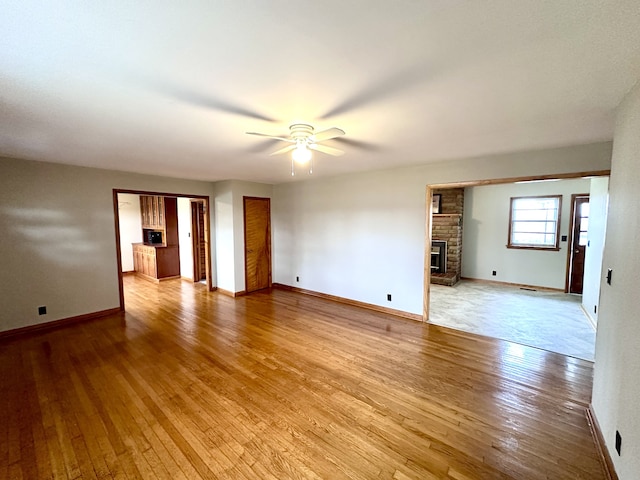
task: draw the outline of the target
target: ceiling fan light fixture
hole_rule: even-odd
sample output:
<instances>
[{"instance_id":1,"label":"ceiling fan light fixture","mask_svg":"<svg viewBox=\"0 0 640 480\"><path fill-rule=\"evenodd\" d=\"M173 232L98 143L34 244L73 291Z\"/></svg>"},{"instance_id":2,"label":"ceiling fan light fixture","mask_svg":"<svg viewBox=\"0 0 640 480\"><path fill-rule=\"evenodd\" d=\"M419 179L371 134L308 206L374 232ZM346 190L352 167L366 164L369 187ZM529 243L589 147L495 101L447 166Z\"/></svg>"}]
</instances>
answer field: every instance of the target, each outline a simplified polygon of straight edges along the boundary
<instances>
[{"instance_id":1,"label":"ceiling fan light fixture","mask_svg":"<svg viewBox=\"0 0 640 480\"><path fill-rule=\"evenodd\" d=\"M311 160L312 152L308 149L306 144L303 142L299 142L296 147L292 152L292 156L295 161L300 164L304 164Z\"/></svg>"}]
</instances>

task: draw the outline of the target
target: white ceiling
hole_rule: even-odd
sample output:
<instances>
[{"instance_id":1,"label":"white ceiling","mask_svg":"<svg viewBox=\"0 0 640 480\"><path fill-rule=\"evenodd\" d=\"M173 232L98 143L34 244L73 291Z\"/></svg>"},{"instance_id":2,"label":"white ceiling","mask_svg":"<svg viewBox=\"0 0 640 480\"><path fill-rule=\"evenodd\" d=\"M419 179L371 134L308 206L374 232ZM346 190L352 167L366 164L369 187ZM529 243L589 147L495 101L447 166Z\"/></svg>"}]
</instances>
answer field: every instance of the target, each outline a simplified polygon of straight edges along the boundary
<instances>
[{"instance_id":1,"label":"white ceiling","mask_svg":"<svg viewBox=\"0 0 640 480\"><path fill-rule=\"evenodd\" d=\"M615 106L640 77L640 0L484 0L393 0L290 1L278 0L138 1L33 2L29 0L3 0L0 16L0 155L204 180L239 179L275 183L291 181L289 156L268 156L284 144L245 134L246 130L285 135L291 122L308 122L320 130L335 126L346 130L345 142L327 143L347 151L342 158L315 154L314 177L496 153L586 143L612 139ZM302 171L293 180L309 178Z\"/></svg>"}]
</instances>

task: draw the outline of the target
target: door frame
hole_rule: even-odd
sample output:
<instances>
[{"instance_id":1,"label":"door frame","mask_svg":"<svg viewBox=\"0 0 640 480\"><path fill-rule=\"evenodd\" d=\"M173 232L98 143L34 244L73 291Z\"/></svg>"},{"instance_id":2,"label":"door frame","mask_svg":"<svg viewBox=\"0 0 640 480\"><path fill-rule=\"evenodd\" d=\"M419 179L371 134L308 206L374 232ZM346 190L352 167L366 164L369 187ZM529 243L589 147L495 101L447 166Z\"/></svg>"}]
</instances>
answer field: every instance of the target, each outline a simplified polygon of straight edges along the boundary
<instances>
[{"instance_id":1,"label":"door frame","mask_svg":"<svg viewBox=\"0 0 640 480\"><path fill-rule=\"evenodd\" d=\"M210 196L190 194L162 192L141 190L123 189L119 189L113 188L112 192L114 216L115 233L116 253L117 269L119 289L119 297L120 311L125 311L124 290L120 241L120 229L119 214L118 193L130 194L160 196L195 199L204 201L204 205L205 213L204 217L205 221L205 247L206 263L205 261L207 279L206 283L208 292L213 290L211 271L211 256L210 252L211 244L210 214Z\"/></svg>"},{"instance_id":2,"label":"door frame","mask_svg":"<svg viewBox=\"0 0 640 480\"><path fill-rule=\"evenodd\" d=\"M564 293L569 293L571 280L572 261L573 259L573 245L575 222L575 206L577 198L585 197L589 200L590 194L588 193L583 193L579 194L571 194L570 219L570 223L568 235L568 246L565 279L565 286Z\"/></svg>"},{"instance_id":3,"label":"door frame","mask_svg":"<svg viewBox=\"0 0 640 480\"><path fill-rule=\"evenodd\" d=\"M244 293L249 293L248 288L247 261L247 233L246 210L246 200L266 200L268 207L268 243L267 247L268 261L268 285L267 289L272 287L272 262L271 227L271 198L269 197L243 196L243 210L244 250L244 272L245 288Z\"/></svg>"},{"instance_id":4,"label":"door frame","mask_svg":"<svg viewBox=\"0 0 640 480\"><path fill-rule=\"evenodd\" d=\"M193 279L194 283L200 282L201 278L203 272L200 271L200 251L196 254L198 244L200 243L199 238L199 223L194 215L194 210L199 211L201 204L203 207L204 230L205 256L205 281L208 276L206 271L207 257L206 244L207 246L206 209L204 203L201 199L195 199L191 198L190 204L191 224L192 255L193 271Z\"/></svg>"}]
</instances>

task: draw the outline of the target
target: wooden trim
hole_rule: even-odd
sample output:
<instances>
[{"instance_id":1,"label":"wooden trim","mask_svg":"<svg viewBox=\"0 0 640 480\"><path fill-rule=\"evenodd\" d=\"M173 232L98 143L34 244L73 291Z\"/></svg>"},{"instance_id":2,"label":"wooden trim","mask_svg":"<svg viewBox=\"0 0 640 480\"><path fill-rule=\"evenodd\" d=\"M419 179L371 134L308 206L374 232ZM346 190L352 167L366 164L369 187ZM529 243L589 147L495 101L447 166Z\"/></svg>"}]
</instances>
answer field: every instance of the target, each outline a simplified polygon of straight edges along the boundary
<instances>
[{"instance_id":1,"label":"wooden trim","mask_svg":"<svg viewBox=\"0 0 640 480\"><path fill-rule=\"evenodd\" d=\"M423 269L424 271L423 276L424 280L423 309L422 322L428 322L429 318L430 293L431 275L431 256L432 240L433 218L433 207L432 203L433 193L433 188L427 184L426 189L426 210L425 214L426 218L425 241L425 248Z\"/></svg>"},{"instance_id":2,"label":"wooden trim","mask_svg":"<svg viewBox=\"0 0 640 480\"><path fill-rule=\"evenodd\" d=\"M206 280L208 291L214 291L218 288L213 286L211 262L211 238L210 234L211 230L210 225L210 216L211 206L208 196L203 202L203 210L205 229L205 258Z\"/></svg>"},{"instance_id":3,"label":"wooden trim","mask_svg":"<svg viewBox=\"0 0 640 480\"><path fill-rule=\"evenodd\" d=\"M590 324L594 330L595 331L597 331L597 324L594 318L591 317L591 315L584 306L581 302L580 306L583 312L589 321ZM565 293L569 293L567 292L565 291Z\"/></svg>"},{"instance_id":4,"label":"wooden trim","mask_svg":"<svg viewBox=\"0 0 640 480\"><path fill-rule=\"evenodd\" d=\"M181 193L174 193L154 191L141 190L127 189L113 189L119 193L128 193L132 194L152 196L173 197L187 198L208 200L210 196L206 195L189 194Z\"/></svg>"},{"instance_id":5,"label":"wooden trim","mask_svg":"<svg viewBox=\"0 0 640 480\"><path fill-rule=\"evenodd\" d=\"M210 248L211 242L210 231L210 197L206 195L184 194L126 189L119 189L113 188L113 202L116 243L116 255L119 290L120 311L125 311L123 277L121 257L120 237L118 193L127 193L132 194L182 198L186 198L204 201L205 235L205 246L207 287L209 291L214 291L211 275L211 261ZM180 278L179 276L169 278Z\"/></svg>"},{"instance_id":6,"label":"wooden trim","mask_svg":"<svg viewBox=\"0 0 640 480\"><path fill-rule=\"evenodd\" d=\"M569 222L568 240L567 258L565 276L565 293L569 293L571 278L570 276L572 263L574 234L575 222L575 209L576 199L582 197L590 198L590 192L585 194L572 194L571 198L571 202Z\"/></svg>"},{"instance_id":7,"label":"wooden trim","mask_svg":"<svg viewBox=\"0 0 640 480\"><path fill-rule=\"evenodd\" d=\"M586 410L587 421L589 425L596 448L599 457L607 480L618 480L618 478L612 458L607 448L602 431L593 410L593 405L590 403Z\"/></svg>"},{"instance_id":8,"label":"wooden trim","mask_svg":"<svg viewBox=\"0 0 640 480\"><path fill-rule=\"evenodd\" d=\"M531 250L542 251L556 251L556 252L561 250L561 246L551 247L544 247L528 246L510 245L508 244L504 246L509 249Z\"/></svg>"},{"instance_id":9,"label":"wooden trim","mask_svg":"<svg viewBox=\"0 0 640 480\"><path fill-rule=\"evenodd\" d=\"M185 279L188 277L183 277L180 275L158 278L147 275L140 272L135 272L136 275L141 278L156 284L164 281L178 279ZM193 283L192 279L188 279L191 280Z\"/></svg>"},{"instance_id":10,"label":"wooden trim","mask_svg":"<svg viewBox=\"0 0 640 480\"><path fill-rule=\"evenodd\" d=\"M520 288L533 289L540 291L564 293L564 290L561 288L556 288L540 286L507 282L504 282L492 280L481 279L466 277L461 277L461 280L464 280L474 282L491 284L503 286L507 286Z\"/></svg>"},{"instance_id":11,"label":"wooden trim","mask_svg":"<svg viewBox=\"0 0 640 480\"><path fill-rule=\"evenodd\" d=\"M247 259L247 216L246 212L247 210L246 206L247 200L258 200L267 202L268 215L267 236L267 246L268 268L268 284L267 288L272 288L272 247L271 243L272 238L271 225L271 197L243 196L243 223L244 265L245 287L245 294L248 290Z\"/></svg>"},{"instance_id":12,"label":"wooden trim","mask_svg":"<svg viewBox=\"0 0 640 480\"><path fill-rule=\"evenodd\" d=\"M511 183L551 180L574 179L588 177L609 176L612 170L608 169L606 170L587 171L561 174L552 174L532 176L514 177L484 180L476 180L438 184L428 184L431 189L440 189L459 188L490 185L506 184Z\"/></svg>"},{"instance_id":13,"label":"wooden trim","mask_svg":"<svg viewBox=\"0 0 640 480\"><path fill-rule=\"evenodd\" d=\"M416 321L422 321L422 317L421 315L390 308L337 296L291 286L278 283L274 283L273 288L281 289L329 300L339 303L363 308L381 313L397 316Z\"/></svg>"},{"instance_id":14,"label":"wooden trim","mask_svg":"<svg viewBox=\"0 0 640 480\"><path fill-rule=\"evenodd\" d=\"M121 256L122 258L120 228L119 215L119 210L118 193L121 193L116 189L112 190L113 199L114 219L116 247L116 255L118 278L119 300L119 307L121 311L124 311L124 289L123 282L122 263Z\"/></svg>"},{"instance_id":15,"label":"wooden trim","mask_svg":"<svg viewBox=\"0 0 640 480\"><path fill-rule=\"evenodd\" d=\"M157 279L158 283L161 282L169 280L179 279L183 278L179 275L175 275L177 276L173 276L165 277Z\"/></svg>"},{"instance_id":16,"label":"wooden trim","mask_svg":"<svg viewBox=\"0 0 640 480\"><path fill-rule=\"evenodd\" d=\"M588 177L592 177L609 176L611 172L610 168L605 170L585 171L571 173L539 175L535 176L500 178L502 179L476 180L458 182L426 184L426 224L425 233L424 266L423 307L423 321L428 322L429 318L430 294L430 281L431 277L430 266L430 257L432 234L432 195L434 189L440 189L461 188L512 183L532 181L564 179L572 179Z\"/></svg>"},{"instance_id":17,"label":"wooden trim","mask_svg":"<svg viewBox=\"0 0 640 480\"><path fill-rule=\"evenodd\" d=\"M190 201L190 210L191 238L192 260L192 281L195 282L199 281L201 276L200 261L200 253L196 253L199 241L198 208L198 202Z\"/></svg>"},{"instance_id":18,"label":"wooden trim","mask_svg":"<svg viewBox=\"0 0 640 480\"><path fill-rule=\"evenodd\" d=\"M217 287L214 287L214 290L223 295L235 298L236 297L238 297L246 295L247 293L245 290L236 292L234 292Z\"/></svg>"},{"instance_id":19,"label":"wooden trim","mask_svg":"<svg viewBox=\"0 0 640 480\"><path fill-rule=\"evenodd\" d=\"M124 310L120 307L117 307L109 309L52 321L0 332L0 341L25 335L40 333L67 326L116 314L120 313Z\"/></svg>"}]
</instances>

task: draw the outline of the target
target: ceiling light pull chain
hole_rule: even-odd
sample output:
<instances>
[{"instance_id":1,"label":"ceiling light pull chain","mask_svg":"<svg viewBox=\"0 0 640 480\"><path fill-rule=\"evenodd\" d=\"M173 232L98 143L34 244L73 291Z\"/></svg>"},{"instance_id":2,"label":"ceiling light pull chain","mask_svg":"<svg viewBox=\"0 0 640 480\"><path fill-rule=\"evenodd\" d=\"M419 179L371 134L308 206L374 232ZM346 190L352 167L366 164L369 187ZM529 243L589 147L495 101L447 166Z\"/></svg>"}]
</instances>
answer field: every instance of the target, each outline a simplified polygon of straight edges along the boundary
<instances>
[{"instance_id":1,"label":"ceiling light pull chain","mask_svg":"<svg viewBox=\"0 0 640 480\"><path fill-rule=\"evenodd\" d=\"M312 174L313 172L313 157L311 157L309 165L310 165L309 170L309 174Z\"/></svg>"},{"instance_id":2,"label":"ceiling light pull chain","mask_svg":"<svg viewBox=\"0 0 640 480\"><path fill-rule=\"evenodd\" d=\"M294 160L292 156L291 161L291 176L294 176L295 175L294 164Z\"/></svg>"}]
</instances>

